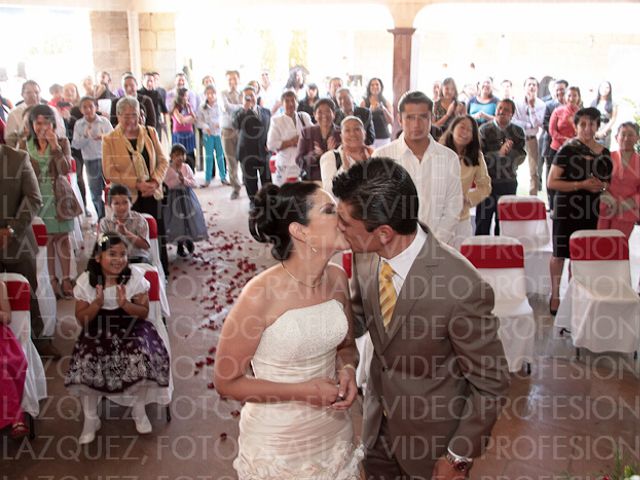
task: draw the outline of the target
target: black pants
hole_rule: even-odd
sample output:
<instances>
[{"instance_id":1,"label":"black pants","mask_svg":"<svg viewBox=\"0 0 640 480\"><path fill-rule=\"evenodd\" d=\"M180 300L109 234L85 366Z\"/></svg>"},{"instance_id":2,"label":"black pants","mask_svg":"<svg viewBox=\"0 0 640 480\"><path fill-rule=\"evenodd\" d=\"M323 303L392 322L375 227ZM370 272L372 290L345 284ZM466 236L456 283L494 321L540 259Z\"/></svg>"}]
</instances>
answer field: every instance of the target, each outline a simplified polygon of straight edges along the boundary
<instances>
[{"instance_id":1,"label":"black pants","mask_svg":"<svg viewBox=\"0 0 640 480\"><path fill-rule=\"evenodd\" d=\"M252 204L253 204L253 200L258 190L258 178L260 178L261 184L263 186L267 183L271 182L271 176L268 162L256 156L250 156L240 159L244 182L247 194Z\"/></svg>"},{"instance_id":2,"label":"black pants","mask_svg":"<svg viewBox=\"0 0 640 480\"><path fill-rule=\"evenodd\" d=\"M517 179L497 182L492 183L492 194L476 206L476 224L475 235L489 235L492 220L495 214L495 228L494 233L496 236L500 234L499 223L497 212L497 206L499 198L504 195L511 195L516 193L517 187Z\"/></svg>"},{"instance_id":3,"label":"black pants","mask_svg":"<svg viewBox=\"0 0 640 480\"><path fill-rule=\"evenodd\" d=\"M43 339L42 334L44 326L39 307L38 299L36 295L37 287L37 279L36 260L35 255L25 255L15 260L7 261L4 259L0 259L0 272L7 273L14 273L22 275L26 278L30 286L30 305L31 327L31 336L33 340Z\"/></svg>"},{"instance_id":4,"label":"black pants","mask_svg":"<svg viewBox=\"0 0 640 480\"><path fill-rule=\"evenodd\" d=\"M547 177L553 161L557 153L557 151L550 148L549 147L548 155L545 156L545 161L547 168ZM549 209L552 210L554 209L555 199L555 191L548 188L547 184L547 192Z\"/></svg>"}]
</instances>

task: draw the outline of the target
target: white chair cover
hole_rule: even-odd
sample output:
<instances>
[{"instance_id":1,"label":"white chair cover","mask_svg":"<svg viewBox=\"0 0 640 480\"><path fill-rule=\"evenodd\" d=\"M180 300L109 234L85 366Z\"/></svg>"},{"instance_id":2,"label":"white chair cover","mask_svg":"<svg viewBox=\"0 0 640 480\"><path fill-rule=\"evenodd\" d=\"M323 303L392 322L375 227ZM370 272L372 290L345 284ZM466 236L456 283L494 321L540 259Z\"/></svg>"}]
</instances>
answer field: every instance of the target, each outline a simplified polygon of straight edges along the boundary
<instances>
[{"instance_id":1,"label":"white chair cover","mask_svg":"<svg viewBox=\"0 0 640 480\"><path fill-rule=\"evenodd\" d=\"M159 287L159 302L161 310L161 316L168 317L171 315L170 310L168 299L166 293L164 278L160 278ZM150 265L143 263L139 263L132 265L142 270L146 273L151 271L157 274L157 270L155 266Z\"/></svg>"},{"instance_id":2,"label":"white chair cover","mask_svg":"<svg viewBox=\"0 0 640 480\"><path fill-rule=\"evenodd\" d=\"M150 248L152 259L152 263L156 268L164 283L165 274L160 258L157 223L155 219L152 215L146 214L142 214L147 221L149 228ZM168 310L168 303L167 308Z\"/></svg>"},{"instance_id":3,"label":"white chair cover","mask_svg":"<svg viewBox=\"0 0 640 480\"><path fill-rule=\"evenodd\" d=\"M77 165L75 159L72 159L71 164L70 182L74 193L83 210L82 214L86 213L85 212L84 202L78 185L77 172ZM82 218L78 215L74 220L74 229L72 237L72 246L73 250L77 250L80 244L82 246Z\"/></svg>"},{"instance_id":4,"label":"white chair cover","mask_svg":"<svg viewBox=\"0 0 640 480\"><path fill-rule=\"evenodd\" d=\"M39 401L47 397L47 387L44 369L41 359L31 339L31 321L29 308L30 296L30 285L24 276L13 273L0 273L0 279L6 283L9 293L11 308L11 322L10 327L23 349L28 364L27 368L24 393L21 405L22 409L33 417L37 417L40 410Z\"/></svg>"},{"instance_id":5,"label":"white chair cover","mask_svg":"<svg viewBox=\"0 0 640 480\"><path fill-rule=\"evenodd\" d=\"M32 227L38 246L38 251L36 258L37 281L38 285L36 292L42 320L43 320L43 335L47 337L54 336L57 319L57 303L50 280L47 259L47 232L45 224L40 217L34 217L32 223Z\"/></svg>"},{"instance_id":6,"label":"white chair cover","mask_svg":"<svg viewBox=\"0 0 640 480\"><path fill-rule=\"evenodd\" d=\"M493 312L500 320L500 326L498 334L503 346L509 367L509 371L514 372L519 371L525 362L531 363L533 360L536 325L534 315L526 295L526 284L524 274L524 257L523 246L518 240L503 236L477 236L468 238L462 243L461 252L475 266L482 277L493 288L495 299L495 304Z\"/></svg>"},{"instance_id":7,"label":"white chair cover","mask_svg":"<svg viewBox=\"0 0 640 480\"><path fill-rule=\"evenodd\" d=\"M573 275L565 296L562 300L556 318L555 327L570 329L574 346L598 353L609 351L631 353L638 350L640 339L640 299L631 284L628 245L625 235L616 230L580 230L571 235L570 242L571 263Z\"/></svg>"},{"instance_id":8,"label":"white chair cover","mask_svg":"<svg viewBox=\"0 0 640 480\"><path fill-rule=\"evenodd\" d=\"M545 295L550 293L550 287L549 262L552 255L552 247L545 204L540 198L528 196L506 195L500 198L498 202L498 216L500 220L501 234L518 240L522 243L525 250L525 277L527 281L527 293Z\"/></svg>"},{"instance_id":9,"label":"white chair cover","mask_svg":"<svg viewBox=\"0 0 640 480\"><path fill-rule=\"evenodd\" d=\"M164 282L158 275L157 271L153 266L145 264L132 264L131 268L141 270L150 284L149 295L149 314L147 320L151 322L165 345L171 362L171 351L168 331L162 317L162 309L160 299L160 285ZM160 395L152 400L155 402L163 405L170 404L174 387L172 370L170 368L169 383L169 387L160 389Z\"/></svg>"}]
</instances>

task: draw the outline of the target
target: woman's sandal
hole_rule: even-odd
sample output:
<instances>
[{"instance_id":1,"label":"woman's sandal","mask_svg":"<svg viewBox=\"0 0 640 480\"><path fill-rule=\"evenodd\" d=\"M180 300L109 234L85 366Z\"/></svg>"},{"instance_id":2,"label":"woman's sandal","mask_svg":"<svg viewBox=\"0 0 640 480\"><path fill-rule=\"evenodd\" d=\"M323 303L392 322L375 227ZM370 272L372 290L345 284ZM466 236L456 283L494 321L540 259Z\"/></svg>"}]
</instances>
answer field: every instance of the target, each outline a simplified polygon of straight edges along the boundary
<instances>
[{"instance_id":1,"label":"woman's sandal","mask_svg":"<svg viewBox=\"0 0 640 480\"><path fill-rule=\"evenodd\" d=\"M62 291L62 295L64 299L69 300L74 298L73 293L74 284L73 280L69 277L66 277L62 279L61 287Z\"/></svg>"},{"instance_id":2,"label":"woman's sandal","mask_svg":"<svg viewBox=\"0 0 640 480\"><path fill-rule=\"evenodd\" d=\"M20 421L13 424L10 433L10 437L13 439L20 439L30 434L29 428L24 422Z\"/></svg>"},{"instance_id":3,"label":"woman's sandal","mask_svg":"<svg viewBox=\"0 0 640 480\"><path fill-rule=\"evenodd\" d=\"M51 287L56 299L61 299L63 298L63 294L60 283L57 278L53 277L50 281Z\"/></svg>"}]
</instances>

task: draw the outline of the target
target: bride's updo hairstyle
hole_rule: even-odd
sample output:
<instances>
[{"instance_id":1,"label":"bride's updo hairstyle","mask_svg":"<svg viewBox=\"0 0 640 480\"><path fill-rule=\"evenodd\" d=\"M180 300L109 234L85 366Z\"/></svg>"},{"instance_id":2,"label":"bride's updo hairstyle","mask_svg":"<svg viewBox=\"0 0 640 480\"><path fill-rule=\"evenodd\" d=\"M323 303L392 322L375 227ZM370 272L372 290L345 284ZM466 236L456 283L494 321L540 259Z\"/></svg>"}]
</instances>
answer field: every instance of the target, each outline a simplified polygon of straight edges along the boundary
<instances>
[{"instance_id":1,"label":"bride's updo hairstyle","mask_svg":"<svg viewBox=\"0 0 640 480\"><path fill-rule=\"evenodd\" d=\"M254 206L249 215L249 229L253 237L259 242L274 244L271 253L276 260L283 261L289 257L293 245L289 230L289 225L294 222L304 225L309 224L308 212L314 206L310 197L321 187L313 182L297 182L293 183L286 183L280 187L272 184L268 184L261 188L254 198Z\"/></svg>"}]
</instances>

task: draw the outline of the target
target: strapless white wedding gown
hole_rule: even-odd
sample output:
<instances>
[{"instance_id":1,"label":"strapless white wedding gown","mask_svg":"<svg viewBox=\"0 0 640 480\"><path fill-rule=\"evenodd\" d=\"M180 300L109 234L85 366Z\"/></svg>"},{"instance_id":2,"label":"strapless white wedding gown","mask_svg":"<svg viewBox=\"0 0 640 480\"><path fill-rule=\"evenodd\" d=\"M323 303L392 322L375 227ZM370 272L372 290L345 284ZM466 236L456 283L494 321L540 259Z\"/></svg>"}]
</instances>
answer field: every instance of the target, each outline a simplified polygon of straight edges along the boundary
<instances>
[{"instance_id":1,"label":"strapless white wedding gown","mask_svg":"<svg viewBox=\"0 0 640 480\"><path fill-rule=\"evenodd\" d=\"M246 403L241 412L238 456L233 463L240 480L255 480L274 479L281 480L359 480L359 463L363 456L363 448L354 446L352 423L348 411L336 411L326 407L314 407L304 402L278 402L274 403ZM347 334L348 324L341 304L334 299L323 303L286 312L264 331L252 362L255 377L276 382L295 383L317 378L336 378L335 367L336 349Z\"/></svg>"}]
</instances>

